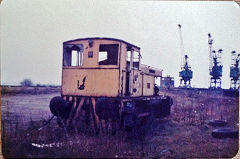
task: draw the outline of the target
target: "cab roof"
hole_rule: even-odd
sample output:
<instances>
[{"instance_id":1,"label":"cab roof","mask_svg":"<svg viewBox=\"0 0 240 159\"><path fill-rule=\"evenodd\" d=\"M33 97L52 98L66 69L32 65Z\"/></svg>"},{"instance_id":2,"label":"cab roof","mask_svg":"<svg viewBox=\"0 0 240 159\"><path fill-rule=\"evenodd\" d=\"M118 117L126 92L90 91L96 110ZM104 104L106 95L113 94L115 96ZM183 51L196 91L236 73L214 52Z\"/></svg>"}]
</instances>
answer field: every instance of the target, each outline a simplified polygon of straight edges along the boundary
<instances>
[{"instance_id":1,"label":"cab roof","mask_svg":"<svg viewBox=\"0 0 240 159\"><path fill-rule=\"evenodd\" d=\"M134 47L140 50L140 47L137 46L127 42L123 40L114 38L100 37L90 37L86 38L81 38L67 41L63 42L63 44L67 44L67 43L81 40L110 40L117 41L125 43L130 46Z\"/></svg>"}]
</instances>

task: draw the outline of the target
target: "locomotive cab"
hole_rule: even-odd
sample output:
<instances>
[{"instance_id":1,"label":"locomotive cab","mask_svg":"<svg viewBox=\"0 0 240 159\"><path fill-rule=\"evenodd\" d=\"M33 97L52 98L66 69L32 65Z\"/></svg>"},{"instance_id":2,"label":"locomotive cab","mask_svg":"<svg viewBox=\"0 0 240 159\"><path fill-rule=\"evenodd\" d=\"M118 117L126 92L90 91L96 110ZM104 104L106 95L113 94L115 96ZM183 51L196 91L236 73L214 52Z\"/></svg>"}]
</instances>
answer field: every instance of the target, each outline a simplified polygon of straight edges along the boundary
<instances>
[{"instance_id":1,"label":"locomotive cab","mask_svg":"<svg viewBox=\"0 0 240 159\"><path fill-rule=\"evenodd\" d=\"M61 124L69 127L77 125L81 117L85 118L85 125L89 126L90 119L92 119L95 131L97 134L99 131L99 123L106 121L111 121L113 130L116 131L116 124L119 123L125 127L132 127L136 119L151 115L158 117L163 117L170 114L170 107L172 104L172 98L158 95L159 88L155 86L155 77L162 77L162 70L141 64L141 58L140 47L134 45L120 39L106 38L84 38L63 42L63 49L62 82L61 93L61 97L53 98L50 103L50 109L53 114L57 116Z\"/></svg>"},{"instance_id":2,"label":"locomotive cab","mask_svg":"<svg viewBox=\"0 0 240 159\"><path fill-rule=\"evenodd\" d=\"M162 77L162 70L141 64L141 60L140 47L131 44L122 40L110 38L87 38L83 39L79 39L63 42L63 55L62 78L62 96L83 96L106 97L130 97L151 96L155 95L154 91L155 77Z\"/></svg>"}]
</instances>

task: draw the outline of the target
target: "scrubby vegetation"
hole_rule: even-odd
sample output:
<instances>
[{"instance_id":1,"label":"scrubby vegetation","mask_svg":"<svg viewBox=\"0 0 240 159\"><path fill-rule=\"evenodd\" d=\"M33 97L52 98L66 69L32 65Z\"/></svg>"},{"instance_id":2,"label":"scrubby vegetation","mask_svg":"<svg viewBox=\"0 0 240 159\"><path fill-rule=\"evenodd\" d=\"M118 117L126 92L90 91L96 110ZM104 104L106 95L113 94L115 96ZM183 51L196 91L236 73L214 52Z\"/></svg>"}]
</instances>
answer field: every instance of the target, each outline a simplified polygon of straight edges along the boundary
<instances>
[{"instance_id":1,"label":"scrubby vegetation","mask_svg":"<svg viewBox=\"0 0 240 159\"><path fill-rule=\"evenodd\" d=\"M61 88L60 86L49 86L42 85L38 86L1 86L1 94L3 95L7 95L24 94L47 94L55 92L60 92Z\"/></svg>"},{"instance_id":2,"label":"scrubby vegetation","mask_svg":"<svg viewBox=\"0 0 240 159\"><path fill-rule=\"evenodd\" d=\"M32 80L30 79L25 79L19 83L21 84L19 85L24 86L32 86L33 84Z\"/></svg>"},{"instance_id":3,"label":"scrubby vegetation","mask_svg":"<svg viewBox=\"0 0 240 159\"><path fill-rule=\"evenodd\" d=\"M103 157L132 157L136 158L145 157L153 157L157 158L166 157L176 158L203 157L232 157L237 154L238 147L238 143L236 139L218 139L212 138L211 133L212 128L206 125L200 126L194 126L180 125L172 123L170 119L166 119L164 120L157 120L152 123L153 128L147 130L139 129L136 131L128 134L128 133L121 130L114 136L102 133L97 136L93 134L86 134L86 132L73 132L66 134L63 129L57 127L57 123L55 122L41 130L36 130L41 126L42 122L30 122L28 128L24 130L20 126L14 126L10 132L5 130L3 133L3 153L5 157L38 157L42 158L49 157L92 157L96 158ZM141 136L145 130L147 136Z\"/></svg>"},{"instance_id":4,"label":"scrubby vegetation","mask_svg":"<svg viewBox=\"0 0 240 159\"><path fill-rule=\"evenodd\" d=\"M219 95L212 95L189 93L174 93L164 92L169 94L174 100L174 104L172 107L172 113L170 117L162 119L149 120L147 126L140 126L136 128L131 132L127 132L123 130L119 130L115 136L101 132L98 136L90 131L70 131L66 133L62 128L58 127L56 118L48 125L42 129L38 130L44 123L45 119L33 120L27 120L22 116L10 114L8 118L2 118L2 150L5 157L33 157L37 158L54 157L73 157L77 158L82 157L92 157L96 158L103 157L119 158L126 157L140 158L144 157L149 158L223 158L235 156L238 150L238 139L231 138L221 139L216 139L211 136L211 132L215 128L207 124L207 121L211 119L224 119L228 121L228 127L233 127L237 128L238 118L238 98L232 97L226 97ZM12 101L11 104L18 101ZM34 112L33 109L28 111ZM41 98L38 99L42 102Z\"/></svg>"}]
</instances>

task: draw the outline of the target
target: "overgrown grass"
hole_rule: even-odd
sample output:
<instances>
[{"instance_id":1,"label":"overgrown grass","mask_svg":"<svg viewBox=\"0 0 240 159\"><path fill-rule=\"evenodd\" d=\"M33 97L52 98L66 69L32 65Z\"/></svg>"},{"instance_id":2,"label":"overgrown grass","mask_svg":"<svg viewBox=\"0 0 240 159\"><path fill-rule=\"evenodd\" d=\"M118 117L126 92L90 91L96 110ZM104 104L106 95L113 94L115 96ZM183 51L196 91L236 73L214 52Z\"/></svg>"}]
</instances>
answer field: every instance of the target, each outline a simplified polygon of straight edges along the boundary
<instances>
[{"instance_id":1,"label":"overgrown grass","mask_svg":"<svg viewBox=\"0 0 240 159\"><path fill-rule=\"evenodd\" d=\"M139 130L131 133L127 133L123 130L119 130L117 134L114 136L102 132L98 135L91 133L75 131L70 131L66 133L62 128L58 127L55 119L52 123L41 130L37 130L45 123L42 121L35 122L31 121L27 129L22 129L21 123L7 123L11 125L6 128L7 122L3 121L2 135L3 143L3 152L4 156L8 158L29 157L41 157L39 158L48 157L89 157L93 158L100 157L131 157L142 156L144 151L142 145L143 139L138 135L141 135ZM55 145L50 148L50 144ZM40 146L44 146L41 149ZM38 145L39 147L35 146Z\"/></svg>"},{"instance_id":2,"label":"overgrown grass","mask_svg":"<svg viewBox=\"0 0 240 159\"><path fill-rule=\"evenodd\" d=\"M174 102L174 103L172 107L172 116L174 121L178 123L193 125L200 125L204 124L209 120L214 119L225 120L229 123L228 126L235 127L239 120L238 121L239 103L239 99L236 97L227 97L220 95L195 94L185 92L185 94L168 94L173 98Z\"/></svg>"},{"instance_id":3,"label":"overgrown grass","mask_svg":"<svg viewBox=\"0 0 240 159\"><path fill-rule=\"evenodd\" d=\"M28 129L22 129L21 124L13 126L10 132L3 128L3 155L7 158L13 157L18 158L22 157L27 158L31 157L38 158L44 158L48 157L55 158L61 158L65 157L70 158L104 158L108 157L113 158L131 157L136 158L178 158L201 157L233 157L238 151L238 139L218 139L212 138L211 133L212 128L207 125L198 126L180 125L172 122L171 118L159 119L153 121L148 128L144 127L140 127L131 133L128 133L120 129L115 136L108 134L100 133L98 136L90 133L73 131L66 134L64 130L58 127L56 121L54 121L49 125L42 129L41 131L37 130L43 123L42 121L34 122L30 122ZM36 147L37 144L43 147L43 148ZM52 143L53 147L48 147Z\"/></svg>"},{"instance_id":4,"label":"overgrown grass","mask_svg":"<svg viewBox=\"0 0 240 159\"><path fill-rule=\"evenodd\" d=\"M189 158L216 158L231 157L235 156L238 150L238 139L216 139L211 136L211 132L214 128L206 124L209 119L227 119L229 127L235 127L238 122L238 98L224 97L218 95L192 94L185 93L183 94L170 94L174 100L171 116L167 118L151 120L145 126L141 126L128 133L123 130L119 130L115 136L101 132L97 135L84 131L70 131L66 133L63 129L58 127L56 120L53 120L50 124L39 131L38 128L44 124L44 120L27 122L23 117L12 114L7 118L3 118L2 123L2 147L3 155L7 158L11 157L18 158L44 158L48 157L55 158L61 158L65 157L70 158L104 158L108 157L113 158ZM35 147L37 144L44 148ZM51 143L54 147L48 147Z\"/></svg>"}]
</instances>

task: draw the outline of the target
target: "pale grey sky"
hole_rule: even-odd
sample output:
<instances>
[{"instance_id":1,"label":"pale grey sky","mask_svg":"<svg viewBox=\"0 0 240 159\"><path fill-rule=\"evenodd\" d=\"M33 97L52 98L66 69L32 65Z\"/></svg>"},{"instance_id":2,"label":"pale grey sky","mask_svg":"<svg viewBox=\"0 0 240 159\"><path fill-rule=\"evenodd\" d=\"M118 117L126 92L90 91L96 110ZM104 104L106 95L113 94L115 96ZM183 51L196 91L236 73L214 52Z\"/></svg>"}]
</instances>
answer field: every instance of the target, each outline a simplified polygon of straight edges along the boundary
<instances>
[{"instance_id":1,"label":"pale grey sky","mask_svg":"<svg viewBox=\"0 0 240 159\"><path fill-rule=\"evenodd\" d=\"M164 69L163 75L170 75L175 77L175 86L179 86L180 56L181 52L180 48L179 31L177 25L181 23L185 50L188 55L193 72L192 85L196 87L209 87L209 74L208 67L209 63L208 38L207 34L211 33L214 39L213 49L223 49L223 71L222 84L223 88L229 88L230 84L229 71L231 55L231 51L235 50L240 54L240 10L238 5L234 2L222 2L205 1L201 2L151 1L108 1L50 0L3 0L1 7L1 22L0 26L1 34L1 84L17 84L25 78L30 78L34 83L49 84L61 84L62 46L62 42L78 38L91 37L107 37L118 38L124 40L141 47L142 59L143 63L149 65Z\"/></svg>"}]
</instances>

